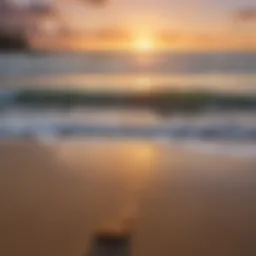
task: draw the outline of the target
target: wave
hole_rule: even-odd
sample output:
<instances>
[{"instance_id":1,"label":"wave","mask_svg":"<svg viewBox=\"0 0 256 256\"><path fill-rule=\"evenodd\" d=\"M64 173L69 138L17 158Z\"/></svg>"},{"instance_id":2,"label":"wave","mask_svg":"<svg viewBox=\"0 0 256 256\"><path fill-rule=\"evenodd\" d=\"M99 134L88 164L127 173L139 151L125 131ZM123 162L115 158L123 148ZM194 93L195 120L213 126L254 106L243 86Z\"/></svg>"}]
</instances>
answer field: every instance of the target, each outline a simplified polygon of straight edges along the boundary
<instances>
[{"instance_id":1,"label":"wave","mask_svg":"<svg viewBox=\"0 0 256 256\"><path fill-rule=\"evenodd\" d=\"M5 122L0 122L0 140L14 140L18 139L33 140L39 141L44 144L53 143L58 141L73 140L78 140L80 141L93 139L108 140L143 140L147 141L160 142L164 148L173 147L179 148L180 147L206 154L236 157L256 157L256 123L251 120L248 122L240 121L236 123L232 123L225 121L218 122L211 120L206 123L192 124L187 121L174 120L170 123L163 123L151 125L132 125L113 123L105 124L93 123L80 123L72 121L58 122L55 120L45 120L40 123L34 122L21 118L17 119L5 120Z\"/></svg>"},{"instance_id":2,"label":"wave","mask_svg":"<svg viewBox=\"0 0 256 256\"><path fill-rule=\"evenodd\" d=\"M113 125L79 124L52 123L41 125L34 125L23 123L10 124L6 123L0 125L0 138L21 137L37 137L49 135L49 136L61 138L78 136L81 137L105 137L150 138L155 138L162 137L168 139L185 140L196 139L202 141L243 141L256 142L256 125L229 124L201 125L174 124L170 125L132 126Z\"/></svg>"},{"instance_id":3,"label":"wave","mask_svg":"<svg viewBox=\"0 0 256 256\"><path fill-rule=\"evenodd\" d=\"M4 91L0 92L0 108L8 107L16 105L31 107L45 107L50 108L54 107L65 108L70 108L79 106L90 107L124 107L149 108L158 111L159 113L186 112L192 112L214 110L221 110L225 109L230 110L256 110L256 94L252 93L244 94L226 93L203 91L184 91L156 90L140 93L129 93L111 92L107 93L97 92L74 91L46 90L20 90L18 91Z\"/></svg>"}]
</instances>

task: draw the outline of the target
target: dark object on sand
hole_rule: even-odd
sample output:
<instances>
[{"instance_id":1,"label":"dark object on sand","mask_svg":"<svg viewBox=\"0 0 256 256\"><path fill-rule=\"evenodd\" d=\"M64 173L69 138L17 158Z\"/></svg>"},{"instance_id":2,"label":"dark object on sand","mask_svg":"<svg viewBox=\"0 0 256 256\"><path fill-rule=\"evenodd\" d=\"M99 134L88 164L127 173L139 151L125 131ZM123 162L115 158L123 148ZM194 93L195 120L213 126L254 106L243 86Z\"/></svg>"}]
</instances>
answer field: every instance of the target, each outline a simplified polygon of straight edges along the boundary
<instances>
[{"instance_id":1,"label":"dark object on sand","mask_svg":"<svg viewBox=\"0 0 256 256\"><path fill-rule=\"evenodd\" d=\"M131 235L128 233L127 233L104 232L96 234L96 235L93 240L93 245L92 252L91 256L130 256L131 254Z\"/></svg>"}]
</instances>

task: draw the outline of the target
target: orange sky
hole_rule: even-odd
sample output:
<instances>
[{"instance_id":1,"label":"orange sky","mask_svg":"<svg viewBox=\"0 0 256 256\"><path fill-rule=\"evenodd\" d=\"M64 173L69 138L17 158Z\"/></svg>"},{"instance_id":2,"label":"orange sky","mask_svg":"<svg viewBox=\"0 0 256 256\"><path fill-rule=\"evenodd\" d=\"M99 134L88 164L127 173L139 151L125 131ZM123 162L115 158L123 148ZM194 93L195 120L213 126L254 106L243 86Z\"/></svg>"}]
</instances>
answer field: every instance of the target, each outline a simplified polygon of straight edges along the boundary
<instances>
[{"instance_id":1,"label":"orange sky","mask_svg":"<svg viewBox=\"0 0 256 256\"><path fill-rule=\"evenodd\" d=\"M41 32L30 34L32 44L37 48L58 49L74 49L78 50L89 49L114 49L118 50L122 49L131 50L136 45L136 41L144 40L151 41L152 46L155 50L162 49L194 49L198 50L235 49L251 50L256 48L256 5L255 0L108 0L107 4L96 7L85 5L84 1L78 0L11 0L21 6L30 3L46 3L54 12L39 20L38 25ZM14 24L15 18L5 12L6 18L10 20ZM246 16L244 10L249 10L250 14Z\"/></svg>"},{"instance_id":2,"label":"orange sky","mask_svg":"<svg viewBox=\"0 0 256 256\"><path fill-rule=\"evenodd\" d=\"M32 40L33 45L38 48L46 49L63 50L65 49L76 50L137 50L141 41L145 41L145 44L150 44L150 51L167 50L165 49L174 50L220 50L256 50L256 36L252 35L239 36L235 33L217 33L209 35L205 34L197 34L181 32L171 33L168 35L162 36L155 33L134 33L136 34L123 33L119 35L104 33L101 31L100 35L94 34L85 35L78 34L51 36L35 36Z\"/></svg>"}]
</instances>

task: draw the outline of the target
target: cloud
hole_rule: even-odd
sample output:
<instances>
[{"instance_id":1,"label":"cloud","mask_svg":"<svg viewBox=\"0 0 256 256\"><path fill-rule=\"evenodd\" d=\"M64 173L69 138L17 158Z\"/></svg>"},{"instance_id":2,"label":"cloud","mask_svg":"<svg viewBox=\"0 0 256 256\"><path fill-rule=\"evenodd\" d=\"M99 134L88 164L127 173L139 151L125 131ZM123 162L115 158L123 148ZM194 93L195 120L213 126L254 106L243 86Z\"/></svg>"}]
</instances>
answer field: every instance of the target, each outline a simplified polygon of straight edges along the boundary
<instances>
[{"instance_id":1,"label":"cloud","mask_svg":"<svg viewBox=\"0 0 256 256\"><path fill-rule=\"evenodd\" d=\"M23 12L27 14L31 13L38 14L47 14L52 12L54 8L51 0L8 0L10 1L4 0L0 0L0 10L4 11L8 14L9 13L19 12Z\"/></svg>"},{"instance_id":2,"label":"cloud","mask_svg":"<svg viewBox=\"0 0 256 256\"><path fill-rule=\"evenodd\" d=\"M63 0L0 0L0 9L14 9L16 8L29 10L33 12L45 12L45 13L49 12L55 8L56 3L60 3L61 6ZM103 5L109 1L107 0L65 0L64 3L68 3L72 5L82 4L89 4L97 6L99 6Z\"/></svg>"},{"instance_id":3,"label":"cloud","mask_svg":"<svg viewBox=\"0 0 256 256\"><path fill-rule=\"evenodd\" d=\"M107 2L109 1L107 0L80 0L80 2L82 2L92 4L98 6L96 5L100 6L103 5Z\"/></svg>"},{"instance_id":4,"label":"cloud","mask_svg":"<svg viewBox=\"0 0 256 256\"><path fill-rule=\"evenodd\" d=\"M243 22L256 22L256 6L254 7L250 7L244 8L237 10L234 14L234 18L236 21Z\"/></svg>"},{"instance_id":5,"label":"cloud","mask_svg":"<svg viewBox=\"0 0 256 256\"><path fill-rule=\"evenodd\" d=\"M29 11L33 13L42 14L50 14L54 12L54 8L49 4L39 3L35 3L37 4L31 4L28 8Z\"/></svg>"}]
</instances>

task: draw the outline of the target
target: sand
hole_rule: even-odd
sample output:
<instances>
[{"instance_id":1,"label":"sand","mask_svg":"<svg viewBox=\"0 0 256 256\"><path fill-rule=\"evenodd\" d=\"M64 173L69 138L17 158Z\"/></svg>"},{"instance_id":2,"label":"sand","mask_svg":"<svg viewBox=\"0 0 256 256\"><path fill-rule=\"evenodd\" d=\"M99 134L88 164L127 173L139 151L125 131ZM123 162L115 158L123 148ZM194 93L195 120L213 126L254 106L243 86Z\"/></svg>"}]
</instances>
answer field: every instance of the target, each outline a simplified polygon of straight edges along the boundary
<instances>
[{"instance_id":1,"label":"sand","mask_svg":"<svg viewBox=\"0 0 256 256\"><path fill-rule=\"evenodd\" d=\"M158 142L104 140L58 141L48 145L34 141L12 141L0 143L0 255L14 256L78 256L85 255L89 251L92 235L100 230L125 228L132 230L132 251L135 256L205 255L214 256L256 255L256 208L255 204L256 190L256 159L212 156Z\"/></svg>"}]
</instances>

